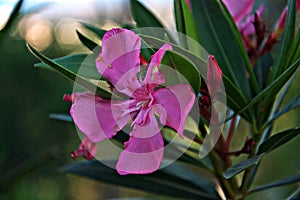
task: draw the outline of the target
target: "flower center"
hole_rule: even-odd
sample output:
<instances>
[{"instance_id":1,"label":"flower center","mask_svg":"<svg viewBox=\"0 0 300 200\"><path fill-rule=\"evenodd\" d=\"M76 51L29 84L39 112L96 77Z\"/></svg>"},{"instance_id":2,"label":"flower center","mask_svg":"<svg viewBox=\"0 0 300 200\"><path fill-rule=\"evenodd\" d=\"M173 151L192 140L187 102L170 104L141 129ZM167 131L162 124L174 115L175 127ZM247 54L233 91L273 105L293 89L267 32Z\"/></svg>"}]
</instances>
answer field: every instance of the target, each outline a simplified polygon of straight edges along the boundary
<instances>
[{"instance_id":1,"label":"flower center","mask_svg":"<svg viewBox=\"0 0 300 200\"><path fill-rule=\"evenodd\" d=\"M148 98L144 99L138 100L135 106L137 111L138 111L134 120L131 125L136 124L142 126L146 124L148 117L149 110L150 110L154 102L154 98L151 93L150 91L148 94Z\"/></svg>"}]
</instances>

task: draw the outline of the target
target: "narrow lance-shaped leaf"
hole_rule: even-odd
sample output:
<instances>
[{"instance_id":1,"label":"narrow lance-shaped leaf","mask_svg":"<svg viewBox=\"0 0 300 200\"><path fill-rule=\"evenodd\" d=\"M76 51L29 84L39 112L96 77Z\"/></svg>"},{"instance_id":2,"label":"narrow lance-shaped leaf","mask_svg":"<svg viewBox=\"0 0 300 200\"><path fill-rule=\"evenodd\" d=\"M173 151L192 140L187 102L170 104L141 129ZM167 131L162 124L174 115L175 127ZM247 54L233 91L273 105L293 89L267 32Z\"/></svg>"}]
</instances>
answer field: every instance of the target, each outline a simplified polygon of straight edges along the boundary
<instances>
[{"instance_id":1,"label":"narrow lance-shaped leaf","mask_svg":"<svg viewBox=\"0 0 300 200\"><path fill-rule=\"evenodd\" d=\"M98 44L87 37L81 33L77 30L76 31L76 32L80 40L89 50L94 51L95 51L95 48L100 45L98 45Z\"/></svg>"},{"instance_id":2,"label":"narrow lance-shaped leaf","mask_svg":"<svg viewBox=\"0 0 300 200\"><path fill-rule=\"evenodd\" d=\"M51 60L67 69L76 74L78 73L82 76L87 78L96 79L96 80L100 78L101 78L96 68L95 61L96 57L97 59L97 54L73 54L62 57L53 59ZM41 62L34 65L34 67L35 67L52 71L56 71L55 69L46 64Z\"/></svg>"},{"instance_id":3,"label":"narrow lance-shaped leaf","mask_svg":"<svg viewBox=\"0 0 300 200\"><path fill-rule=\"evenodd\" d=\"M297 33L293 42L292 43L291 49L288 55L288 58L286 62L284 70L285 69L290 65L288 64L294 63L300 56L300 28L299 26Z\"/></svg>"},{"instance_id":4,"label":"narrow lance-shaped leaf","mask_svg":"<svg viewBox=\"0 0 300 200\"><path fill-rule=\"evenodd\" d=\"M277 118L290 111L299 106L300 106L300 95L297 96L288 102L280 111L273 115L273 117L269 120L268 124L272 122L277 119Z\"/></svg>"},{"instance_id":5,"label":"narrow lance-shaped leaf","mask_svg":"<svg viewBox=\"0 0 300 200\"><path fill-rule=\"evenodd\" d=\"M237 86L233 84L231 80L225 75L223 75L223 80L226 90L228 102L232 109L233 109L237 112L241 110L243 107L243 106L247 104L247 100L241 92L241 90L237 88ZM187 50L175 44L172 44L173 50L175 52L186 57L195 65L202 76L206 76L207 56L206 58L200 57L193 52ZM140 34L139 35L149 46L154 48L157 47L162 46L165 42L165 41L152 37ZM244 113L246 114L241 114L246 120L250 122L252 117L251 116L251 112L250 110L245 112L244 111L248 109L242 110Z\"/></svg>"},{"instance_id":6,"label":"narrow lance-shaped leaf","mask_svg":"<svg viewBox=\"0 0 300 200\"><path fill-rule=\"evenodd\" d=\"M196 25L200 40L200 44L211 54L215 56L223 72L239 89L247 99L250 99L251 95L249 83L246 76L245 65L244 59L240 51L239 45L238 43L243 41L239 41L236 35L240 33L233 33L237 31L233 29L229 22L226 15L225 16L223 12L220 4L215 0L192 0L192 5L194 17L196 19Z\"/></svg>"},{"instance_id":7,"label":"narrow lance-shaped leaf","mask_svg":"<svg viewBox=\"0 0 300 200\"><path fill-rule=\"evenodd\" d=\"M263 157L264 156L268 153L285 144L289 141L296 137L300 132L300 127L296 127L296 128L289 129L276 134L271 137L262 143L259 147L259 149L257 155L251 158L236 164L226 170L223 174L224 177L228 179L234 176L248 168L258 164Z\"/></svg>"},{"instance_id":8,"label":"narrow lance-shaped leaf","mask_svg":"<svg viewBox=\"0 0 300 200\"><path fill-rule=\"evenodd\" d=\"M93 33L99 37L99 39L102 39L104 35L106 32L106 31L102 29L87 23L83 22L81 22L81 25L85 28Z\"/></svg>"},{"instance_id":9,"label":"narrow lance-shaped leaf","mask_svg":"<svg viewBox=\"0 0 300 200\"><path fill-rule=\"evenodd\" d=\"M190 9L187 4L186 1L178 0L174 0L174 10L175 14L176 26L178 31L184 34L182 38L180 34L179 36L181 45L182 46L189 49L191 45L187 39L186 41L186 36L190 37L196 41L199 42L199 39L198 34L196 28L194 19Z\"/></svg>"},{"instance_id":10,"label":"narrow lance-shaped leaf","mask_svg":"<svg viewBox=\"0 0 300 200\"><path fill-rule=\"evenodd\" d=\"M248 168L258 164L264 155L265 154L261 154L253 157L244 161L238 163L232 166L226 170L223 174L223 176L227 179L231 178L236 175Z\"/></svg>"},{"instance_id":11,"label":"narrow lance-shaped leaf","mask_svg":"<svg viewBox=\"0 0 300 200\"><path fill-rule=\"evenodd\" d=\"M71 116L66 114L52 113L49 115L50 120L51 119L52 119L60 121L69 122L73 122L73 120Z\"/></svg>"},{"instance_id":12,"label":"narrow lance-shaped leaf","mask_svg":"<svg viewBox=\"0 0 300 200\"><path fill-rule=\"evenodd\" d=\"M77 83L87 89L91 91L96 93L99 96L106 99L110 99L112 95L118 98L118 97L113 94L112 94L101 88L89 81L85 78L73 72L54 62L53 61L42 54L38 52L38 51L28 44L27 45L28 47L31 52L39 59L43 62L57 71L69 79Z\"/></svg>"},{"instance_id":13,"label":"narrow lance-shaped leaf","mask_svg":"<svg viewBox=\"0 0 300 200\"><path fill-rule=\"evenodd\" d=\"M258 154L264 153L268 153L274 150L288 142L300 134L300 127L296 127L296 128L289 129L275 134L266 140L260 145L258 150Z\"/></svg>"},{"instance_id":14,"label":"narrow lance-shaped leaf","mask_svg":"<svg viewBox=\"0 0 300 200\"><path fill-rule=\"evenodd\" d=\"M283 178L284 179L277 180L265 185L261 186L259 186L249 191L249 195L251 193L257 192L271 188L282 186L283 186L295 183L300 182L300 174L296 174L298 175L295 175Z\"/></svg>"},{"instance_id":15,"label":"narrow lance-shaped leaf","mask_svg":"<svg viewBox=\"0 0 300 200\"><path fill-rule=\"evenodd\" d=\"M165 33L167 33L170 40L171 41L174 43L175 43L175 41L171 35L165 31L156 31L154 28L152 31L151 27L155 27L164 28L162 24L159 19L143 5L138 1L136 0L130 0L131 12L132 15L136 23L138 28L142 28L140 29L139 29L143 34L147 34L157 38L164 39ZM145 33L143 29L146 27L149 27L149 29L145 29L146 32Z\"/></svg>"},{"instance_id":16,"label":"narrow lance-shaped leaf","mask_svg":"<svg viewBox=\"0 0 300 200\"><path fill-rule=\"evenodd\" d=\"M288 56L292 46L294 38L296 22L296 0L289 0L288 5L288 10L285 24L284 29L284 31L281 38L279 49L276 55L273 68L274 70L275 78L281 75L281 74L284 70L287 64L288 67L291 63L285 63L288 58Z\"/></svg>"},{"instance_id":17,"label":"narrow lance-shaped leaf","mask_svg":"<svg viewBox=\"0 0 300 200\"><path fill-rule=\"evenodd\" d=\"M298 58L292 65L279 76L269 85L256 96L240 110L237 112L235 113L238 114L243 112L247 109L256 103L267 95L274 98L274 97L283 86L289 79L296 70L298 67L300 63L300 58ZM271 103L268 101L264 103Z\"/></svg>"},{"instance_id":18,"label":"narrow lance-shaped leaf","mask_svg":"<svg viewBox=\"0 0 300 200\"><path fill-rule=\"evenodd\" d=\"M98 161L93 161L91 162L85 162L72 164L61 168L61 171L87 177L106 182L111 184L115 184L131 188L138 189L158 194L181 198L204 199L215 199L218 197L214 194L210 194L206 192L201 191L201 189L195 185L191 183L186 181L179 177L168 175L162 171L158 171L152 174L146 175L131 175L121 176L112 168L105 165ZM105 161L105 163L109 163L114 165L115 161L113 162Z\"/></svg>"},{"instance_id":19,"label":"narrow lance-shaped leaf","mask_svg":"<svg viewBox=\"0 0 300 200\"><path fill-rule=\"evenodd\" d=\"M164 56L162 62L162 64L167 66L170 67L171 67L181 74L188 80L192 87L196 94L197 93L198 93L200 89L201 80L200 78L200 74L196 67L186 58L184 56L172 51L167 51ZM176 74L173 75L176 76Z\"/></svg>"},{"instance_id":20,"label":"narrow lance-shaped leaf","mask_svg":"<svg viewBox=\"0 0 300 200\"><path fill-rule=\"evenodd\" d=\"M10 29L11 25L12 25L14 20L16 19L19 14L20 9L24 2L24 0L19 0L14 7L8 19L5 23L6 24L0 24L0 31L5 31ZM1 32L0 35L1 37Z\"/></svg>"},{"instance_id":21,"label":"narrow lance-shaped leaf","mask_svg":"<svg viewBox=\"0 0 300 200\"><path fill-rule=\"evenodd\" d=\"M252 66L248 55L245 48L242 37L234 20L226 6L223 2L224 1L219 1L222 7L222 10L226 20L227 20L228 23L234 36L234 38L237 44L242 57L245 64L245 66L249 75L250 80L252 84L252 86L255 92L258 93L260 90L259 86L254 73L253 66Z\"/></svg>"}]
</instances>

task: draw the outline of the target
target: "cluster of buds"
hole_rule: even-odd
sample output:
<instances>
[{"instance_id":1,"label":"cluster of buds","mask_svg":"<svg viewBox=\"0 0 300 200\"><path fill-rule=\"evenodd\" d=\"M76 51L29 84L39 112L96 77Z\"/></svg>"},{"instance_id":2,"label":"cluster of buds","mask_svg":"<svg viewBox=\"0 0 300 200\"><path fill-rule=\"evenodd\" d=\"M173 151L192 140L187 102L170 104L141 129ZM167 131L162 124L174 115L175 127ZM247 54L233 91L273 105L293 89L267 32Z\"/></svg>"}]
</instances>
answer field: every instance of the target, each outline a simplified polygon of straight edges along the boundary
<instances>
[{"instance_id":1,"label":"cluster of buds","mask_svg":"<svg viewBox=\"0 0 300 200\"><path fill-rule=\"evenodd\" d=\"M254 28L254 33L249 35L245 34L244 34L243 30L240 29L240 30L243 40L245 46L252 65L253 66L254 66L257 60L262 56L270 52L278 41L284 29L288 9L286 6L274 28L273 32L269 33L266 29L266 27L261 18L262 10L263 9L259 9L254 15L254 19L252 21L252 25ZM299 10L300 6L300 0L297 0L296 5L297 12Z\"/></svg>"}]
</instances>

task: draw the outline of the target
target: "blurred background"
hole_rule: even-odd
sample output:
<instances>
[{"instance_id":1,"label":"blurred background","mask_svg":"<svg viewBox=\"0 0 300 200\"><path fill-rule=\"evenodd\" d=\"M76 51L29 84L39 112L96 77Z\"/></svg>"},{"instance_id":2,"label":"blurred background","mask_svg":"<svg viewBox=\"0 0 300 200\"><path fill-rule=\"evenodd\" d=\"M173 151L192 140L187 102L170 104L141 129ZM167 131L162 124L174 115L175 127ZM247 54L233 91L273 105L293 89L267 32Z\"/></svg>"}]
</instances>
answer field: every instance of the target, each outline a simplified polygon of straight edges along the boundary
<instances>
[{"instance_id":1,"label":"blurred background","mask_svg":"<svg viewBox=\"0 0 300 200\"><path fill-rule=\"evenodd\" d=\"M49 113L69 113L70 103L65 102L61 99L65 93L72 93L73 84L60 75L52 72L35 69L33 65L39 61L26 49L26 41L50 58L63 56L70 53L87 52L86 48L82 46L76 34L76 30L81 30L79 22L84 21L98 26L107 30L113 27L117 27L121 24L133 24L128 0L54 0L50 1L36 0L0 0L0 81L1 85L0 102L0 199L111 199L121 197L154 197L152 195L134 190L105 184L86 179L65 174L58 171L59 166L74 162L68 155L79 146L80 141L73 124L49 119ZM286 146L266 157L258 174L257 184L262 184L298 172L300 168L300 162L298 157L300 137ZM173 16L172 0L144 0L143 3L162 20L166 27L175 28ZM283 8L285 1L270 1L264 0L265 4L269 3L273 11L267 10L265 14L265 19L267 26L271 27ZM278 121L276 129L288 128L300 123L300 117L296 111L288 114L285 118ZM264 195L268 199L276 199L287 196L293 187L288 186L281 189L268 190ZM295 83L286 100L299 93L299 87ZM236 143L241 139L238 135L235 139ZM295 82L300 79L298 74Z\"/></svg>"}]
</instances>

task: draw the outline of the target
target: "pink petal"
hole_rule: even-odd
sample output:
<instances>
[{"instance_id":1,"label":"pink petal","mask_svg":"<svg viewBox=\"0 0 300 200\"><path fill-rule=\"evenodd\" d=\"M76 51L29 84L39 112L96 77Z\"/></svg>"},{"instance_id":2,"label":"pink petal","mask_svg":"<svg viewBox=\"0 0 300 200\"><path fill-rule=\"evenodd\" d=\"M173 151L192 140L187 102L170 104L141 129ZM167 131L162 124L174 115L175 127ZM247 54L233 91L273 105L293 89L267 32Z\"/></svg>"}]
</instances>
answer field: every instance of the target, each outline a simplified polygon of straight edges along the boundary
<instances>
[{"instance_id":1,"label":"pink petal","mask_svg":"<svg viewBox=\"0 0 300 200\"><path fill-rule=\"evenodd\" d=\"M93 142L99 142L112 137L116 134L116 132L122 128L116 121L115 119L119 113L116 112L112 113L112 101L103 99L91 93L87 92L80 94L76 95L74 102L71 108L70 113L75 123L80 130ZM127 115L123 119L128 119ZM123 121L121 124L125 124ZM118 103L117 101L113 103Z\"/></svg>"},{"instance_id":2,"label":"pink petal","mask_svg":"<svg viewBox=\"0 0 300 200\"><path fill-rule=\"evenodd\" d=\"M164 149L164 144L162 136L160 132L151 137L145 138L140 138L132 136L130 137L129 141L125 143L125 149L121 153L119 160L116 166L117 171L120 175L133 174L146 174L151 173L157 170L162 162ZM139 131L137 128L135 131Z\"/></svg>"},{"instance_id":3,"label":"pink petal","mask_svg":"<svg viewBox=\"0 0 300 200\"><path fill-rule=\"evenodd\" d=\"M251 11L254 4L254 0L223 0L224 3L230 12L233 17L235 22L238 24L248 15L249 15Z\"/></svg>"},{"instance_id":4,"label":"pink petal","mask_svg":"<svg viewBox=\"0 0 300 200\"><path fill-rule=\"evenodd\" d=\"M134 70L135 73L131 73L132 76L136 76L139 71L140 60L139 57L141 44L141 40L138 35L131 31L126 29L114 28L116 29L112 29L105 34L102 41L102 52L96 60L96 66L100 74L107 79L113 84L116 84L123 75L130 70Z\"/></svg>"},{"instance_id":5,"label":"pink petal","mask_svg":"<svg viewBox=\"0 0 300 200\"><path fill-rule=\"evenodd\" d=\"M160 104L166 111L160 112L159 110L155 111L160 115L161 121L165 121L165 126L168 126L174 129L178 132L179 136L183 137L183 131L185 126L186 118L192 107L194 103L195 96L188 84L175 84L177 85L170 86L156 90L154 94L156 104Z\"/></svg>"},{"instance_id":6,"label":"pink petal","mask_svg":"<svg viewBox=\"0 0 300 200\"><path fill-rule=\"evenodd\" d=\"M208 59L207 70L207 85L211 98L214 98L216 94L220 89L222 80L222 72L214 56L213 55L209 55Z\"/></svg>"},{"instance_id":7,"label":"pink petal","mask_svg":"<svg viewBox=\"0 0 300 200\"><path fill-rule=\"evenodd\" d=\"M244 22L238 24L239 31L245 36L252 36L256 34L255 28L253 23L255 19L255 15L253 14L248 16L247 16L245 20L246 21L242 21ZM264 8L264 7L262 4L256 12L260 18L261 18Z\"/></svg>"},{"instance_id":8,"label":"pink petal","mask_svg":"<svg viewBox=\"0 0 300 200\"><path fill-rule=\"evenodd\" d=\"M164 55L167 50L172 50L172 46L170 44L166 43L153 55L150 63L144 80L144 84L152 84L159 85L165 82L164 74L159 71L161 61Z\"/></svg>"}]
</instances>

